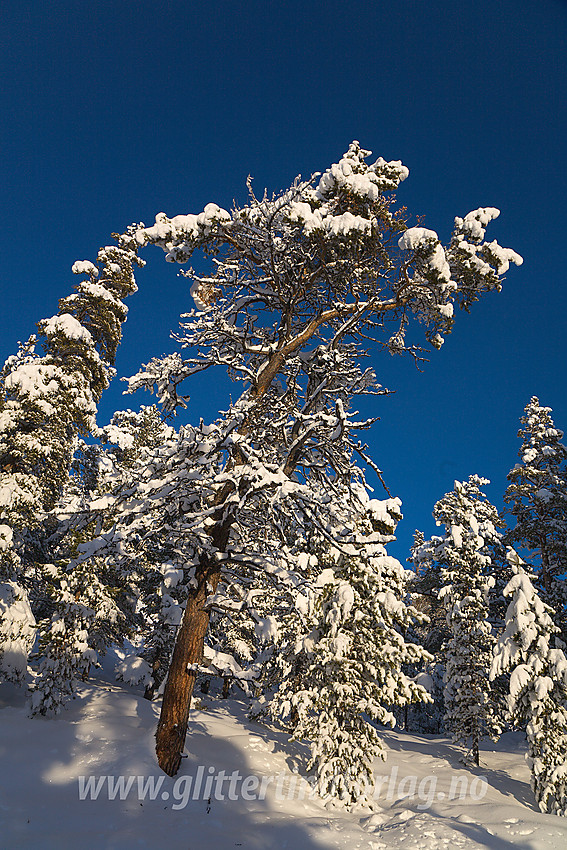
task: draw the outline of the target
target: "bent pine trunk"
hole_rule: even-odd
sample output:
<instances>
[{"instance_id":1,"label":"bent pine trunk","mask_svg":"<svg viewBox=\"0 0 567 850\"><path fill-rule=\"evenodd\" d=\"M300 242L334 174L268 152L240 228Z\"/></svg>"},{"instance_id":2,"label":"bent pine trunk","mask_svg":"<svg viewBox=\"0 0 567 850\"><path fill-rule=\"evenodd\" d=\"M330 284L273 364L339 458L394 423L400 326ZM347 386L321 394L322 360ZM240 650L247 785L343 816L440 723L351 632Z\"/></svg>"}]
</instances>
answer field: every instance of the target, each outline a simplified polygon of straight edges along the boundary
<instances>
[{"instance_id":1,"label":"bent pine trunk","mask_svg":"<svg viewBox=\"0 0 567 850\"><path fill-rule=\"evenodd\" d=\"M196 669L202 658L205 635L209 625L210 613L206 606L207 597L216 591L220 577L220 563L213 566L204 565L200 568L197 576L198 582L197 588L190 593L177 636L165 689L159 723L156 732L156 754L160 768L170 776L176 775L180 765L187 731L189 711L196 677Z\"/></svg>"},{"instance_id":2,"label":"bent pine trunk","mask_svg":"<svg viewBox=\"0 0 567 850\"><path fill-rule=\"evenodd\" d=\"M180 765L187 732L189 711L198 667L202 660L204 643L210 619L210 612L206 604L208 597L216 592L220 579L221 563L204 555L197 569L197 587L190 591L180 627L176 639L163 698L162 707L156 733L156 753L159 766L169 776L175 776ZM213 541L218 551L225 551L232 521L229 517L222 525L217 526L213 535Z\"/></svg>"}]
</instances>

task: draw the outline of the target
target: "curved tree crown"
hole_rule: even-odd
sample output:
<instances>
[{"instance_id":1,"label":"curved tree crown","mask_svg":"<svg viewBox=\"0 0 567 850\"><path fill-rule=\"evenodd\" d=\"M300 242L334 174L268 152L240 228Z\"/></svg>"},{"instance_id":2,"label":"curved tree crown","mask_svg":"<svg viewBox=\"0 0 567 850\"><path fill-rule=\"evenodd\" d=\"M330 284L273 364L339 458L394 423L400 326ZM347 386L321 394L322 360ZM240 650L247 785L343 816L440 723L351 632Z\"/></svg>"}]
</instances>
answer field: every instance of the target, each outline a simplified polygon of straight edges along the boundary
<instances>
[{"instance_id":1,"label":"curved tree crown","mask_svg":"<svg viewBox=\"0 0 567 850\"><path fill-rule=\"evenodd\" d=\"M410 173L400 161L366 163L369 154L355 141L339 162L305 182L298 178L290 188L272 198L255 196L249 183L250 200L246 206L227 211L211 203L198 215L157 216L154 226L140 228L135 235L140 245L155 244L163 248L168 262L186 263L198 247L213 260L214 268L210 276L187 271L196 308L184 318L190 319L179 339L184 347L196 347L197 356L183 361L178 355L152 362L130 381L131 390L156 383L166 409L180 403L175 388L186 375L220 364L234 377L248 382L253 397L262 397L273 380L293 364L294 377L307 361L312 362L322 344L328 353L348 343L372 339L393 353L417 350L406 342L406 332L411 316L424 324L426 339L438 348L453 325L454 303L466 309L486 291L501 288L500 277L510 264L523 261L515 252L484 240L486 224L500 213L495 208L482 208L456 220L450 244L444 249L434 231L421 227L408 228L404 210L393 211L396 188Z\"/></svg>"}]
</instances>

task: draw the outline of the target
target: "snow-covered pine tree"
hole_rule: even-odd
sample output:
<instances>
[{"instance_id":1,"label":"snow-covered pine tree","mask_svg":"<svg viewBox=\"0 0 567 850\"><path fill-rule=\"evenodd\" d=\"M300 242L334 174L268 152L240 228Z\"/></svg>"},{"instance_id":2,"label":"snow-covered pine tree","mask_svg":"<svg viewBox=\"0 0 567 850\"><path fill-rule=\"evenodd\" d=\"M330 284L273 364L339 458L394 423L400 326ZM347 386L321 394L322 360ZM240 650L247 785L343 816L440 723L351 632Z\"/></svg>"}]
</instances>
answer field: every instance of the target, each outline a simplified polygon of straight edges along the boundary
<instances>
[{"instance_id":1,"label":"snow-covered pine tree","mask_svg":"<svg viewBox=\"0 0 567 850\"><path fill-rule=\"evenodd\" d=\"M501 275L521 258L513 251L485 241L485 227L499 212L493 208L482 208L456 220L450 244L445 250L434 231L421 227L408 227L404 213L393 211L394 191L409 172L400 162L365 162L369 154L354 141L340 161L307 182L298 178L290 188L273 197L256 198L250 187L250 203L229 212L209 203L199 215L157 216L154 226L137 230L139 245L154 244L162 247L169 262L186 263L198 248L213 259L214 267L208 276L189 272L196 309L188 317L181 343L197 352L185 361L178 354L150 362L131 382L131 388L155 386L167 409L183 401L177 389L186 377L218 365L246 386L226 422L233 428L222 471L210 491L209 520L198 553L198 564L172 658L157 736L158 762L168 774L178 770L187 726L187 714L194 681L194 666L200 661L209 620L206 599L216 590L231 533L242 508L260 488L259 467L292 489L295 475L309 477L328 466L332 447L343 431L344 403L330 380L341 373L348 386L351 380L340 363L347 355L356 364L369 337L394 354L408 351L417 357L417 347L408 339L412 317L424 325L426 339L438 349L453 325L454 303L467 309L486 292L501 289ZM334 428L323 427L323 415ZM274 439L279 451L270 454Z\"/></svg>"},{"instance_id":2,"label":"snow-covered pine tree","mask_svg":"<svg viewBox=\"0 0 567 850\"><path fill-rule=\"evenodd\" d=\"M503 592L511 598L506 615L505 627L494 649L491 679L511 670L508 708L512 720L517 726L526 728L533 789L539 809L543 812L567 816L567 659L561 648L552 648L551 644L557 629L551 617L552 609L543 603L524 562L510 546L507 556L514 575Z\"/></svg>"},{"instance_id":3,"label":"snow-covered pine tree","mask_svg":"<svg viewBox=\"0 0 567 850\"><path fill-rule=\"evenodd\" d=\"M373 500L375 535L367 519L364 536L356 528L368 505L363 474L353 463L354 454L365 455L364 449L352 436L353 425L344 411L351 408L350 394L372 390L373 373L362 373L345 351L333 358L319 356L311 372L308 436L300 457L310 476L302 481L284 476L279 471L286 458L294 426L288 399L275 392L271 398L274 429L269 438L269 452L253 426L239 441L239 448L247 456L248 490L233 524L217 592L206 601L213 616L204 652L208 672L232 676L244 687L258 676L260 662L265 662L280 625L287 620L291 631L296 599L310 583L315 568L311 558L302 558L301 538L309 527L329 546L339 538L341 551L366 559L374 543L378 554L366 572L376 572L372 589L380 588L381 598L367 604L386 608L382 617L396 633L383 632L380 650L388 657L391 669L386 684L382 681L374 693L373 715L390 718L394 702L428 697L401 672L401 664L421 657L414 646L406 647L401 632L402 620L411 616L400 603L394 616L388 605L399 594L400 564L384 555L382 543L390 539L395 523L382 504ZM139 563L140 555L158 547L175 553L177 561L173 574L183 576L177 587L187 589L195 579L195 557L207 544L210 496L224 480L222 457L230 449L240 417L238 406L213 425L181 428L176 446L150 456L124 492L124 504L114 530L122 548L125 541L130 553L121 555ZM353 687L348 717L345 704L344 735L364 724L359 700ZM359 773L359 789L365 780L360 748L351 756L348 787L354 792ZM155 619L156 629L169 643L175 623L166 611ZM361 662L347 653L341 664L355 668ZM392 515L397 514L398 500L388 500ZM96 544L92 549L99 558L104 550ZM323 379L330 399L319 391ZM109 550L109 559L116 561L119 553ZM316 768L325 769L321 753ZM203 671L201 658L194 673Z\"/></svg>"},{"instance_id":4,"label":"snow-covered pine tree","mask_svg":"<svg viewBox=\"0 0 567 850\"><path fill-rule=\"evenodd\" d=\"M508 474L509 485L504 496L509 511L516 519L516 524L506 535L507 542L530 553L529 559L537 574L537 586L545 603L552 607L554 620L559 629L559 637L567 643L567 585L565 578L567 571L567 448L562 444L563 432L556 427L551 416L551 408L541 406L537 397L532 397L525 409L518 435L522 442L519 452L520 462Z\"/></svg>"},{"instance_id":5,"label":"snow-covered pine tree","mask_svg":"<svg viewBox=\"0 0 567 850\"><path fill-rule=\"evenodd\" d=\"M32 336L17 354L8 358L0 375L0 519L7 544L0 552L0 580L14 584L20 610L27 605L28 592L32 590L32 601L40 597L43 602L46 595L38 585L38 576L31 564L49 560L42 525L47 513L54 507L66 483L78 434L96 431L96 405L113 374L113 363L127 309L122 300L136 289L132 266L144 264L138 258L133 229L117 238L117 245L101 248L95 263L80 260L73 265L73 273L84 276L73 294L60 301L58 315L38 322L38 334ZM1 652L10 652L5 641Z\"/></svg>"},{"instance_id":6,"label":"snow-covered pine tree","mask_svg":"<svg viewBox=\"0 0 567 850\"><path fill-rule=\"evenodd\" d=\"M32 336L16 355L7 359L2 372L1 460L3 509L9 514L22 501L32 504L34 513L48 511L58 499L68 474L76 434L96 432L96 405L114 372L112 364L121 338L121 324L126 318L127 309L122 299L136 290L132 265L141 263L136 254L137 246L131 234L118 237L118 246L107 246L99 251L96 265L87 260L73 264L73 273L87 277L76 286L76 292L60 301L58 315L38 322L38 335Z\"/></svg>"},{"instance_id":7,"label":"snow-covered pine tree","mask_svg":"<svg viewBox=\"0 0 567 850\"><path fill-rule=\"evenodd\" d=\"M445 656L444 725L456 741L466 746L474 764L479 765L479 742L485 736L495 737L501 733L501 713L496 693L490 687L489 676L494 638L489 620L489 593L494 584L491 568L491 545L499 540L497 510L487 499L481 488L490 482L472 474L466 482L455 482L455 488L436 503L433 515L439 525L445 525L445 534L420 545L421 553L416 550L413 556L418 560L425 560L439 573L440 597L444 600L449 635L443 650Z\"/></svg>"},{"instance_id":8,"label":"snow-covered pine tree","mask_svg":"<svg viewBox=\"0 0 567 850\"><path fill-rule=\"evenodd\" d=\"M405 602L407 572L396 559L388 555L385 547L392 539L400 516L400 499L370 500L364 491L357 489L362 504L358 518L349 511L344 518L346 526L354 524L358 534L349 545L322 547L317 560L319 572L297 598L300 615L276 655L274 668L281 683L268 708L273 718L290 722L293 739L308 741L311 754L307 769L313 776L314 786L323 798L338 798L345 804L372 805L374 782L373 766L376 756L386 757L376 725L395 726L394 708L430 700L426 690L403 672L404 665L422 664L432 658L421 647L405 640L404 634L412 623L420 619L419 613Z\"/></svg>"}]
</instances>

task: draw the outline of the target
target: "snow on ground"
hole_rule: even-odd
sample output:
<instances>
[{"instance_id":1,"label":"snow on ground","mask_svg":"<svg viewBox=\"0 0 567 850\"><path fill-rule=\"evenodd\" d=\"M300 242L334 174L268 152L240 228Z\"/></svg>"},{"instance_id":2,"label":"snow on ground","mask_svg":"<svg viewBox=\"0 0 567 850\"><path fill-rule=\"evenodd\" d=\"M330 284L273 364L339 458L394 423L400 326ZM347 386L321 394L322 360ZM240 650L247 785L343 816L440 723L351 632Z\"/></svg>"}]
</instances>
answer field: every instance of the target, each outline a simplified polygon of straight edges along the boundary
<instances>
[{"instance_id":1,"label":"snow on ground","mask_svg":"<svg viewBox=\"0 0 567 850\"><path fill-rule=\"evenodd\" d=\"M12 684L0 684L0 847L4 850L31 848L35 850L94 850L167 847L173 850L230 850L239 846L245 850L348 848L352 850L383 850L391 847L423 850L489 848L496 850L558 850L567 846L567 820L535 811L521 734L508 734L497 744L484 747L480 768L468 772L459 761L460 751L445 738L384 731L388 760L375 763L380 785L376 811L347 812L307 797L302 800L298 771L305 753L301 745L289 743L282 732L246 719L243 702L201 696L191 716L186 759L177 778L165 777L154 763L153 737L160 704L145 701L139 692L100 678L81 685L76 699L57 719L28 718L22 691ZM125 777L122 793L114 787L120 776Z\"/></svg>"}]
</instances>

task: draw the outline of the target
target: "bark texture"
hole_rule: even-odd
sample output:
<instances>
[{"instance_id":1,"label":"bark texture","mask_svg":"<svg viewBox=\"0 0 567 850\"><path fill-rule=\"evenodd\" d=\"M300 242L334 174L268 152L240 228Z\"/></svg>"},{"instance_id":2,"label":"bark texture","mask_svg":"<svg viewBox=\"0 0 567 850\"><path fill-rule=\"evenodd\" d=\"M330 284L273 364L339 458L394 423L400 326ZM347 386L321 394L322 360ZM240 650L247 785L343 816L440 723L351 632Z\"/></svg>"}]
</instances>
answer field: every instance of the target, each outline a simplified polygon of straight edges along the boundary
<instances>
[{"instance_id":1,"label":"bark texture","mask_svg":"<svg viewBox=\"0 0 567 850\"><path fill-rule=\"evenodd\" d=\"M189 597L178 633L170 666L167 684L164 693L161 714L156 733L156 752L160 768L171 777L177 774L180 765L187 731L190 704L196 677L196 667L202 660L204 641L209 623L210 613L206 606L206 601L211 592L215 592L220 578L220 565L204 565L199 572L198 585Z\"/></svg>"},{"instance_id":2,"label":"bark texture","mask_svg":"<svg viewBox=\"0 0 567 850\"><path fill-rule=\"evenodd\" d=\"M176 639L163 698L161 713L156 733L156 753L159 766L168 776L174 776L179 770L187 732L189 711L198 668L203 658L204 643L210 620L210 610L207 605L207 598L216 592L220 580L221 566L219 561L203 555L197 570L197 587L191 590ZM225 552L233 519L231 515L226 515L222 506L233 486L227 485L219 494L217 500L220 504L217 522L212 535L213 543L219 552Z\"/></svg>"}]
</instances>

